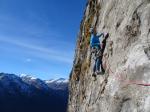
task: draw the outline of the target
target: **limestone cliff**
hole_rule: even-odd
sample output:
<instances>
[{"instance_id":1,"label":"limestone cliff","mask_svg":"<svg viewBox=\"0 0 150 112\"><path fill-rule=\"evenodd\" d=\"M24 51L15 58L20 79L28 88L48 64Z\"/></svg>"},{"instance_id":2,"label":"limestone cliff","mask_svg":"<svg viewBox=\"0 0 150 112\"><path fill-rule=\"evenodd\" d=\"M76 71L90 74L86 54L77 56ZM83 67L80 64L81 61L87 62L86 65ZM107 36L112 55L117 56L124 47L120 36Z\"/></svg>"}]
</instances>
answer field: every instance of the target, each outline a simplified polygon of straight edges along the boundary
<instances>
[{"instance_id":1,"label":"limestone cliff","mask_svg":"<svg viewBox=\"0 0 150 112\"><path fill-rule=\"evenodd\" d=\"M87 4L83 19L80 26L80 31L78 37L74 63L71 75L70 76L70 92L68 108L68 112L150 112L150 0L89 0ZM90 48L89 43L90 37L89 28L91 27L96 27L98 33L105 32L109 32L110 36L107 41L106 48L104 52L103 61L106 71L105 75L98 75L97 80L93 80L91 74L94 61L90 53Z\"/></svg>"}]
</instances>

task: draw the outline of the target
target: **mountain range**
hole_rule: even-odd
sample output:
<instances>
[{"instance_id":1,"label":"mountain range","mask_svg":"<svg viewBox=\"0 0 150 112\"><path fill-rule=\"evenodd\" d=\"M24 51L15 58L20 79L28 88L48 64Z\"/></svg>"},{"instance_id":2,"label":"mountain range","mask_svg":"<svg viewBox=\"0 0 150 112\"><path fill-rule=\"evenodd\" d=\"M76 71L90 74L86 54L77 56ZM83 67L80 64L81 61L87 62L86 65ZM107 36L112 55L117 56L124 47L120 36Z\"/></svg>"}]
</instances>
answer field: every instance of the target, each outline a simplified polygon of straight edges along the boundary
<instances>
[{"instance_id":1,"label":"mountain range","mask_svg":"<svg viewBox=\"0 0 150 112\"><path fill-rule=\"evenodd\" d=\"M35 78L29 75L22 75L18 76L14 74L12 74L0 73L0 112L66 112L68 95L68 80L66 80L62 78L54 80L42 80L38 78Z\"/></svg>"}]
</instances>

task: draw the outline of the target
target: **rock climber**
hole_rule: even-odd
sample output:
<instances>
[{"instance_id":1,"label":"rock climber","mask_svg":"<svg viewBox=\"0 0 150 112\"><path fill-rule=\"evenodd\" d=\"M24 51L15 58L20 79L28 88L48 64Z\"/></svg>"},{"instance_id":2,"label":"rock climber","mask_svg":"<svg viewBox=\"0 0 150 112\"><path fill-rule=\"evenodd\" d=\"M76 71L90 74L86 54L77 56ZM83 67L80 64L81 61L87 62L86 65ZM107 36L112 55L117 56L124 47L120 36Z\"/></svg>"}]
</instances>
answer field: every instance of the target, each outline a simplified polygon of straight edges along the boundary
<instances>
[{"instance_id":1,"label":"rock climber","mask_svg":"<svg viewBox=\"0 0 150 112\"><path fill-rule=\"evenodd\" d=\"M91 35L90 44L91 50L92 48L91 52L94 53L94 57L95 63L94 64L92 76L95 77L97 77L95 76L101 73L104 73L105 71L102 64L102 50L100 42L101 37L104 36L104 33L102 33L99 35L97 34L96 29L95 27L94 29L92 28L90 29ZM100 72L100 68L101 66L101 70Z\"/></svg>"}]
</instances>

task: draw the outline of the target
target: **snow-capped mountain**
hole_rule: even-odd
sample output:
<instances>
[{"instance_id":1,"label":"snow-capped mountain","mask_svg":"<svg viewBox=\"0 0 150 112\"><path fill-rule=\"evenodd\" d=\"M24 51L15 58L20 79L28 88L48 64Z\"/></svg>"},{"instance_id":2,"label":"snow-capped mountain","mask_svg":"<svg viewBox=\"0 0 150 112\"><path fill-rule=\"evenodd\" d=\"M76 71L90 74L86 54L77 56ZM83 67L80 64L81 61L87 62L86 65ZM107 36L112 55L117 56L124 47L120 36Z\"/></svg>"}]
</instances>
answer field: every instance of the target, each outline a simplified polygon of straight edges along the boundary
<instances>
[{"instance_id":1,"label":"snow-capped mountain","mask_svg":"<svg viewBox=\"0 0 150 112\"><path fill-rule=\"evenodd\" d=\"M44 82L49 83L68 83L68 80L63 78L60 78L58 79L47 80Z\"/></svg>"},{"instance_id":2,"label":"snow-capped mountain","mask_svg":"<svg viewBox=\"0 0 150 112\"><path fill-rule=\"evenodd\" d=\"M19 77L26 83L30 84L30 85L34 86L39 89L43 89L48 90L49 89L60 90L64 90L68 89L68 80L63 78L54 79L48 80L42 80L38 78L33 77L30 75L21 74Z\"/></svg>"},{"instance_id":3,"label":"snow-capped mountain","mask_svg":"<svg viewBox=\"0 0 150 112\"><path fill-rule=\"evenodd\" d=\"M1 94L4 93L4 90L8 92L6 93L13 94L20 93L29 95L30 94L34 91L32 91L33 89L33 87L28 85L28 84L23 81L22 80L21 78L13 74L10 74L0 73L0 92Z\"/></svg>"},{"instance_id":4,"label":"snow-capped mountain","mask_svg":"<svg viewBox=\"0 0 150 112\"><path fill-rule=\"evenodd\" d=\"M46 80L45 82L48 86L50 88L60 90L66 90L68 87L68 80L63 78L58 78L60 79L50 80Z\"/></svg>"},{"instance_id":5,"label":"snow-capped mountain","mask_svg":"<svg viewBox=\"0 0 150 112\"><path fill-rule=\"evenodd\" d=\"M19 112L34 112L32 111L41 112L51 112L49 111L58 112L64 112L66 111L68 95L68 81L62 78L54 80L42 80L38 78L35 78L29 75L22 75L18 76L13 74L10 74L0 73L0 112L8 112L12 111Z\"/></svg>"},{"instance_id":6,"label":"snow-capped mountain","mask_svg":"<svg viewBox=\"0 0 150 112\"><path fill-rule=\"evenodd\" d=\"M28 84L36 87L37 88L42 90L43 89L48 90L49 88L47 84L42 80L38 78L33 77L29 75L20 75L20 77L22 80L23 81Z\"/></svg>"},{"instance_id":7,"label":"snow-capped mountain","mask_svg":"<svg viewBox=\"0 0 150 112\"><path fill-rule=\"evenodd\" d=\"M46 90L53 89L57 90L59 89L63 90L67 89L68 85L68 80L63 78L56 79L46 80L42 80L38 78L33 77L30 75L28 75L22 74L18 76L13 74L0 73L0 82L4 87L8 87L9 89L10 90L12 86L12 82L14 86L15 83L20 89L20 90L24 91L24 92L29 90L30 87L34 87L40 90Z\"/></svg>"}]
</instances>

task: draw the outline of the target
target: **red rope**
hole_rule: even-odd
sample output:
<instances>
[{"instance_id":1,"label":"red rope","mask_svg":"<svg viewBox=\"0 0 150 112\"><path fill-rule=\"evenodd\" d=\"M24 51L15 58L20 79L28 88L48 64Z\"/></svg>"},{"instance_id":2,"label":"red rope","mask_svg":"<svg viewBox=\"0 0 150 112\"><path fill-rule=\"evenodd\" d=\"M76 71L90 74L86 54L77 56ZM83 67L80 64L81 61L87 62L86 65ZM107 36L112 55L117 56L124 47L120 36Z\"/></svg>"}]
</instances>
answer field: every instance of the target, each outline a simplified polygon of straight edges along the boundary
<instances>
[{"instance_id":1,"label":"red rope","mask_svg":"<svg viewBox=\"0 0 150 112\"><path fill-rule=\"evenodd\" d=\"M130 81L127 82L127 84L133 84L141 86L150 86L150 84L146 83L141 83L143 82L139 83L135 81L130 80ZM113 74L115 73L111 70L109 62L104 55L106 62L107 60L108 64L109 68L108 66L110 72ZM121 78L120 81L122 81ZM119 79L118 78L118 80L119 80Z\"/></svg>"},{"instance_id":2,"label":"red rope","mask_svg":"<svg viewBox=\"0 0 150 112\"><path fill-rule=\"evenodd\" d=\"M138 83L139 82L134 82L130 81L126 84L133 84L143 86L150 86L150 84L148 84L140 82Z\"/></svg>"}]
</instances>

